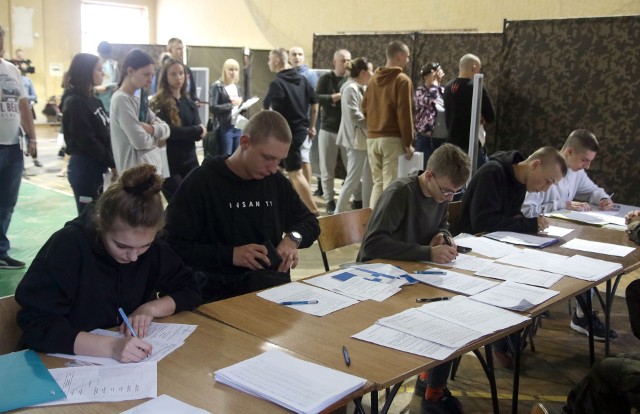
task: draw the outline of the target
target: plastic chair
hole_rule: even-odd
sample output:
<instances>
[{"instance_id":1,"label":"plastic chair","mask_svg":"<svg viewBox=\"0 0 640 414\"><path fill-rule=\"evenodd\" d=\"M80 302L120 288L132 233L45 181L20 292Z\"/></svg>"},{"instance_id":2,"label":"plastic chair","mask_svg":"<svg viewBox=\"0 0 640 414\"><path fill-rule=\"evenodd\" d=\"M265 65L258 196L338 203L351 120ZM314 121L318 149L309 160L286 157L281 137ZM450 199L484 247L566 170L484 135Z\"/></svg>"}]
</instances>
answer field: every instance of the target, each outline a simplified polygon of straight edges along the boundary
<instances>
[{"instance_id":1,"label":"plastic chair","mask_svg":"<svg viewBox=\"0 0 640 414\"><path fill-rule=\"evenodd\" d=\"M327 216L319 217L318 220L320 227L320 234L318 238L318 242L325 270L330 271L326 253L335 249L351 245L362 241L372 212L372 208L365 208Z\"/></svg>"}]
</instances>

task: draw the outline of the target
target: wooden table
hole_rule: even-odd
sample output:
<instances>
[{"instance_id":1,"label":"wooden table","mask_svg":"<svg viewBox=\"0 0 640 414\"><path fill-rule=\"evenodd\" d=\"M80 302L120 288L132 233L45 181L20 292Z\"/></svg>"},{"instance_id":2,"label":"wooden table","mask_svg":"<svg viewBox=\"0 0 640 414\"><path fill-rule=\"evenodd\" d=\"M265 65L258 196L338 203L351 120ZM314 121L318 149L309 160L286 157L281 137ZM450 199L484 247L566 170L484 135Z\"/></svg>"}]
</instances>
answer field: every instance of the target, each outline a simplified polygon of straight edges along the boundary
<instances>
[{"instance_id":1,"label":"wooden table","mask_svg":"<svg viewBox=\"0 0 640 414\"><path fill-rule=\"evenodd\" d=\"M251 335L192 312L184 312L165 318L159 321L170 323L197 324L198 328L190 335L182 346L158 363L158 395L167 394L188 404L216 413L288 413L286 409L268 401L258 398L215 381L213 377L214 371L274 349L282 350L296 357L306 360L310 359L287 350ZM119 413L142 403L140 400L103 403L73 404L20 410L20 412L36 413L87 414ZM358 390L326 410L335 409L370 392L375 386L368 382L362 389ZM46 365L51 368L63 367L67 360L41 355Z\"/></svg>"}]
</instances>

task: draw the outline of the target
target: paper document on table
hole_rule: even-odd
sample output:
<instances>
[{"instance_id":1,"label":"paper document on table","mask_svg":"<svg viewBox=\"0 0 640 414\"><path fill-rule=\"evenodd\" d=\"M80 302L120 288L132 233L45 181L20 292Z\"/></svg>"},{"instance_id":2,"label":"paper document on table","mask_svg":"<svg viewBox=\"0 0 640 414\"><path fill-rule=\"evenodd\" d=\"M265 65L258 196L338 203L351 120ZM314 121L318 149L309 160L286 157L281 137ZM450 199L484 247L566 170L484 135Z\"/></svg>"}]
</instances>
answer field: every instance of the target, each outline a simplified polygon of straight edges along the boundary
<instances>
[{"instance_id":1,"label":"paper document on table","mask_svg":"<svg viewBox=\"0 0 640 414\"><path fill-rule=\"evenodd\" d=\"M183 345L188 336L195 331L198 325L162 323L151 322L148 334L142 339L153 346L152 352L145 361L159 361ZM112 358L80 355L60 354L48 354L57 357L76 360L98 365L117 365L122 363ZM101 329L95 329L89 333L105 336L124 338L124 334L112 331Z\"/></svg>"},{"instance_id":2,"label":"paper document on table","mask_svg":"<svg viewBox=\"0 0 640 414\"><path fill-rule=\"evenodd\" d=\"M588 281L596 281L614 273L622 270L622 265L618 263L596 259L580 255L574 255L563 260L565 261L548 263L543 265L543 270L557 273Z\"/></svg>"},{"instance_id":3,"label":"paper document on table","mask_svg":"<svg viewBox=\"0 0 640 414\"><path fill-rule=\"evenodd\" d=\"M550 225L550 226L545 229L544 231L540 232L540 234L544 234L550 236L559 237L563 237L568 234L572 232L574 229Z\"/></svg>"},{"instance_id":4,"label":"paper document on table","mask_svg":"<svg viewBox=\"0 0 640 414\"><path fill-rule=\"evenodd\" d=\"M461 296L457 296L449 300L429 303L417 308L419 311L433 315L451 323L479 331L486 335L505 328L517 325L530 319L528 317L488 304L479 303L467 297Z\"/></svg>"},{"instance_id":5,"label":"paper document on table","mask_svg":"<svg viewBox=\"0 0 640 414\"><path fill-rule=\"evenodd\" d=\"M378 263L361 263L357 264L353 264L349 267L344 267L342 266L339 268L344 269L353 268L370 274L370 276L364 276L367 280L371 280L384 283L398 285L397 279L404 279L405 284L413 284L418 282L408 273L401 268L390 264Z\"/></svg>"},{"instance_id":6,"label":"paper document on table","mask_svg":"<svg viewBox=\"0 0 640 414\"><path fill-rule=\"evenodd\" d=\"M339 400L362 387L366 383L365 379L348 374L293 357L281 351L269 351L260 355L219 370L215 372L215 380L255 396L266 399L298 413L317 413ZM340 352L340 348L335 351Z\"/></svg>"},{"instance_id":7,"label":"paper document on table","mask_svg":"<svg viewBox=\"0 0 640 414\"><path fill-rule=\"evenodd\" d=\"M318 304L285 305L302 312L317 316L323 316L358 303L358 300L353 299L330 291L298 282L294 282L285 284L257 293L258 297L277 303L295 301L302 301L317 300Z\"/></svg>"},{"instance_id":8,"label":"paper document on table","mask_svg":"<svg viewBox=\"0 0 640 414\"><path fill-rule=\"evenodd\" d=\"M619 216L615 214L617 212L593 210L595 211L588 212L584 213L595 218L603 220L607 223L616 225L621 226L626 226L624 216Z\"/></svg>"},{"instance_id":9,"label":"paper document on table","mask_svg":"<svg viewBox=\"0 0 640 414\"><path fill-rule=\"evenodd\" d=\"M610 243L596 242L583 239L575 238L563 244L561 247L566 248L583 251L611 255L621 257L623 257L635 250L635 247L626 246L622 246Z\"/></svg>"},{"instance_id":10,"label":"paper document on table","mask_svg":"<svg viewBox=\"0 0 640 414\"><path fill-rule=\"evenodd\" d=\"M481 302L508 309L519 311L525 311L538 305L548 300L560 292L557 291L506 281L492 288L470 297L472 299Z\"/></svg>"},{"instance_id":11,"label":"paper document on table","mask_svg":"<svg viewBox=\"0 0 640 414\"><path fill-rule=\"evenodd\" d=\"M163 394L154 399L148 401L121 413L122 414L210 414L210 412L190 405L167 395Z\"/></svg>"},{"instance_id":12,"label":"paper document on table","mask_svg":"<svg viewBox=\"0 0 640 414\"><path fill-rule=\"evenodd\" d=\"M39 405L43 406L93 402L107 402L133 400L157 397L157 362L141 362L111 366L87 366L68 368L50 369L51 374L66 394L66 399Z\"/></svg>"},{"instance_id":13,"label":"paper document on table","mask_svg":"<svg viewBox=\"0 0 640 414\"><path fill-rule=\"evenodd\" d=\"M553 212L545 214L545 216L564 219L572 221L596 225L603 225L609 223L600 217L590 215L584 212L581 212L569 210L558 210Z\"/></svg>"},{"instance_id":14,"label":"paper document on table","mask_svg":"<svg viewBox=\"0 0 640 414\"><path fill-rule=\"evenodd\" d=\"M563 277L561 274L552 273L544 271L522 268L497 263L490 265L475 273L477 275L497 279L548 288L553 285Z\"/></svg>"},{"instance_id":15,"label":"paper document on table","mask_svg":"<svg viewBox=\"0 0 640 414\"><path fill-rule=\"evenodd\" d=\"M518 252L519 249L511 245L497 241L484 237L478 237L462 233L454 238L457 245L471 248L473 252L487 257L497 258Z\"/></svg>"},{"instance_id":16,"label":"paper document on table","mask_svg":"<svg viewBox=\"0 0 640 414\"><path fill-rule=\"evenodd\" d=\"M383 346L405 352L426 357L437 360L441 360L445 359L455 352L457 348L446 347L431 341L425 340L403 332L375 324L358 333L352 335L353 338Z\"/></svg>"},{"instance_id":17,"label":"paper document on table","mask_svg":"<svg viewBox=\"0 0 640 414\"><path fill-rule=\"evenodd\" d=\"M498 282L494 282L453 271L447 270L445 275L425 274L414 274L413 276L421 282L433 286L455 292L461 293L467 295L472 295L495 286Z\"/></svg>"},{"instance_id":18,"label":"paper document on table","mask_svg":"<svg viewBox=\"0 0 640 414\"><path fill-rule=\"evenodd\" d=\"M354 268L350 268L303 280L305 283L320 287L358 300L369 300L382 301L390 297L400 291L400 287L405 283L405 279L399 279L386 283L381 283L377 281L367 280L370 276L368 273L360 271Z\"/></svg>"},{"instance_id":19,"label":"paper document on table","mask_svg":"<svg viewBox=\"0 0 640 414\"><path fill-rule=\"evenodd\" d=\"M510 265L522 267L535 270L541 270L544 265L548 263L563 262L568 256L531 249L521 249L518 253L502 257L496 260L497 263L509 264Z\"/></svg>"},{"instance_id":20,"label":"paper document on table","mask_svg":"<svg viewBox=\"0 0 640 414\"><path fill-rule=\"evenodd\" d=\"M479 271L484 267L492 264L494 260L479 257L467 254L459 254L456 259L454 263L454 267L459 269L473 271Z\"/></svg>"},{"instance_id":21,"label":"paper document on table","mask_svg":"<svg viewBox=\"0 0 640 414\"><path fill-rule=\"evenodd\" d=\"M514 232L504 231L496 231L484 235L484 237L499 241L506 243L543 248L560 242L558 238L552 238Z\"/></svg>"}]
</instances>

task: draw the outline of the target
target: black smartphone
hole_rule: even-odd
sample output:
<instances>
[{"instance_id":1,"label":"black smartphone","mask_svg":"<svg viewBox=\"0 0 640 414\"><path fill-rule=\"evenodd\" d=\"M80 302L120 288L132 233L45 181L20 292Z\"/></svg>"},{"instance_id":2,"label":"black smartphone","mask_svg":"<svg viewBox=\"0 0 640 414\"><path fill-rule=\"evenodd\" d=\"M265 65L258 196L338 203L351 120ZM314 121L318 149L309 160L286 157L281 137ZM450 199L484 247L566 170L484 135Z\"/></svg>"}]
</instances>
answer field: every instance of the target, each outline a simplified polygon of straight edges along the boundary
<instances>
[{"instance_id":1,"label":"black smartphone","mask_svg":"<svg viewBox=\"0 0 640 414\"><path fill-rule=\"evenodd\" d=\"M468 247L459 246L458 244L457 248L457 252L460 253L468 253L472 251L472 249Z\"/></svg>"},{"instance_id":2,"label":"black smartphone","mask_svg":"<svg viewBox=\"0 0 640 414\"><path fill-rule=\"evenodd\" d=\"M265 263L260 260L258 260L262 265L266 269L277 270L282 261L282 259L272 242L270 240L266 240L263 244L267 249L267 256L270 262L271 262L271 266L267 266Z\"/></svg>"}]
</instances>

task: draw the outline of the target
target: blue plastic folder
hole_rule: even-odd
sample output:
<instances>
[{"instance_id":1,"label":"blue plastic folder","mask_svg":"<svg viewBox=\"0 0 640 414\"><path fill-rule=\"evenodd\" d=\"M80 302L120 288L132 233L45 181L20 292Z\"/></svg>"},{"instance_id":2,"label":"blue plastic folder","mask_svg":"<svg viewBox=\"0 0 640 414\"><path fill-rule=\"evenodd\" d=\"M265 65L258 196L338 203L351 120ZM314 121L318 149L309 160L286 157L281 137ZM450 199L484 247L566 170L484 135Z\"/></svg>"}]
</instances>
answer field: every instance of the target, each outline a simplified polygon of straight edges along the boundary
<instances>
[{"instance_id":1,"label":"blue plastic folder","mask_svg":"<svg viewBox=\"0 0 640 414\"><path fill-rule=\"evenodd\" d=\"M0 356L0 402L0 412L3 412L37 404L54 401L66 398L65 394L54 379L35 352L31 350L16 352Z\"/></svg>"}]
</instances>

